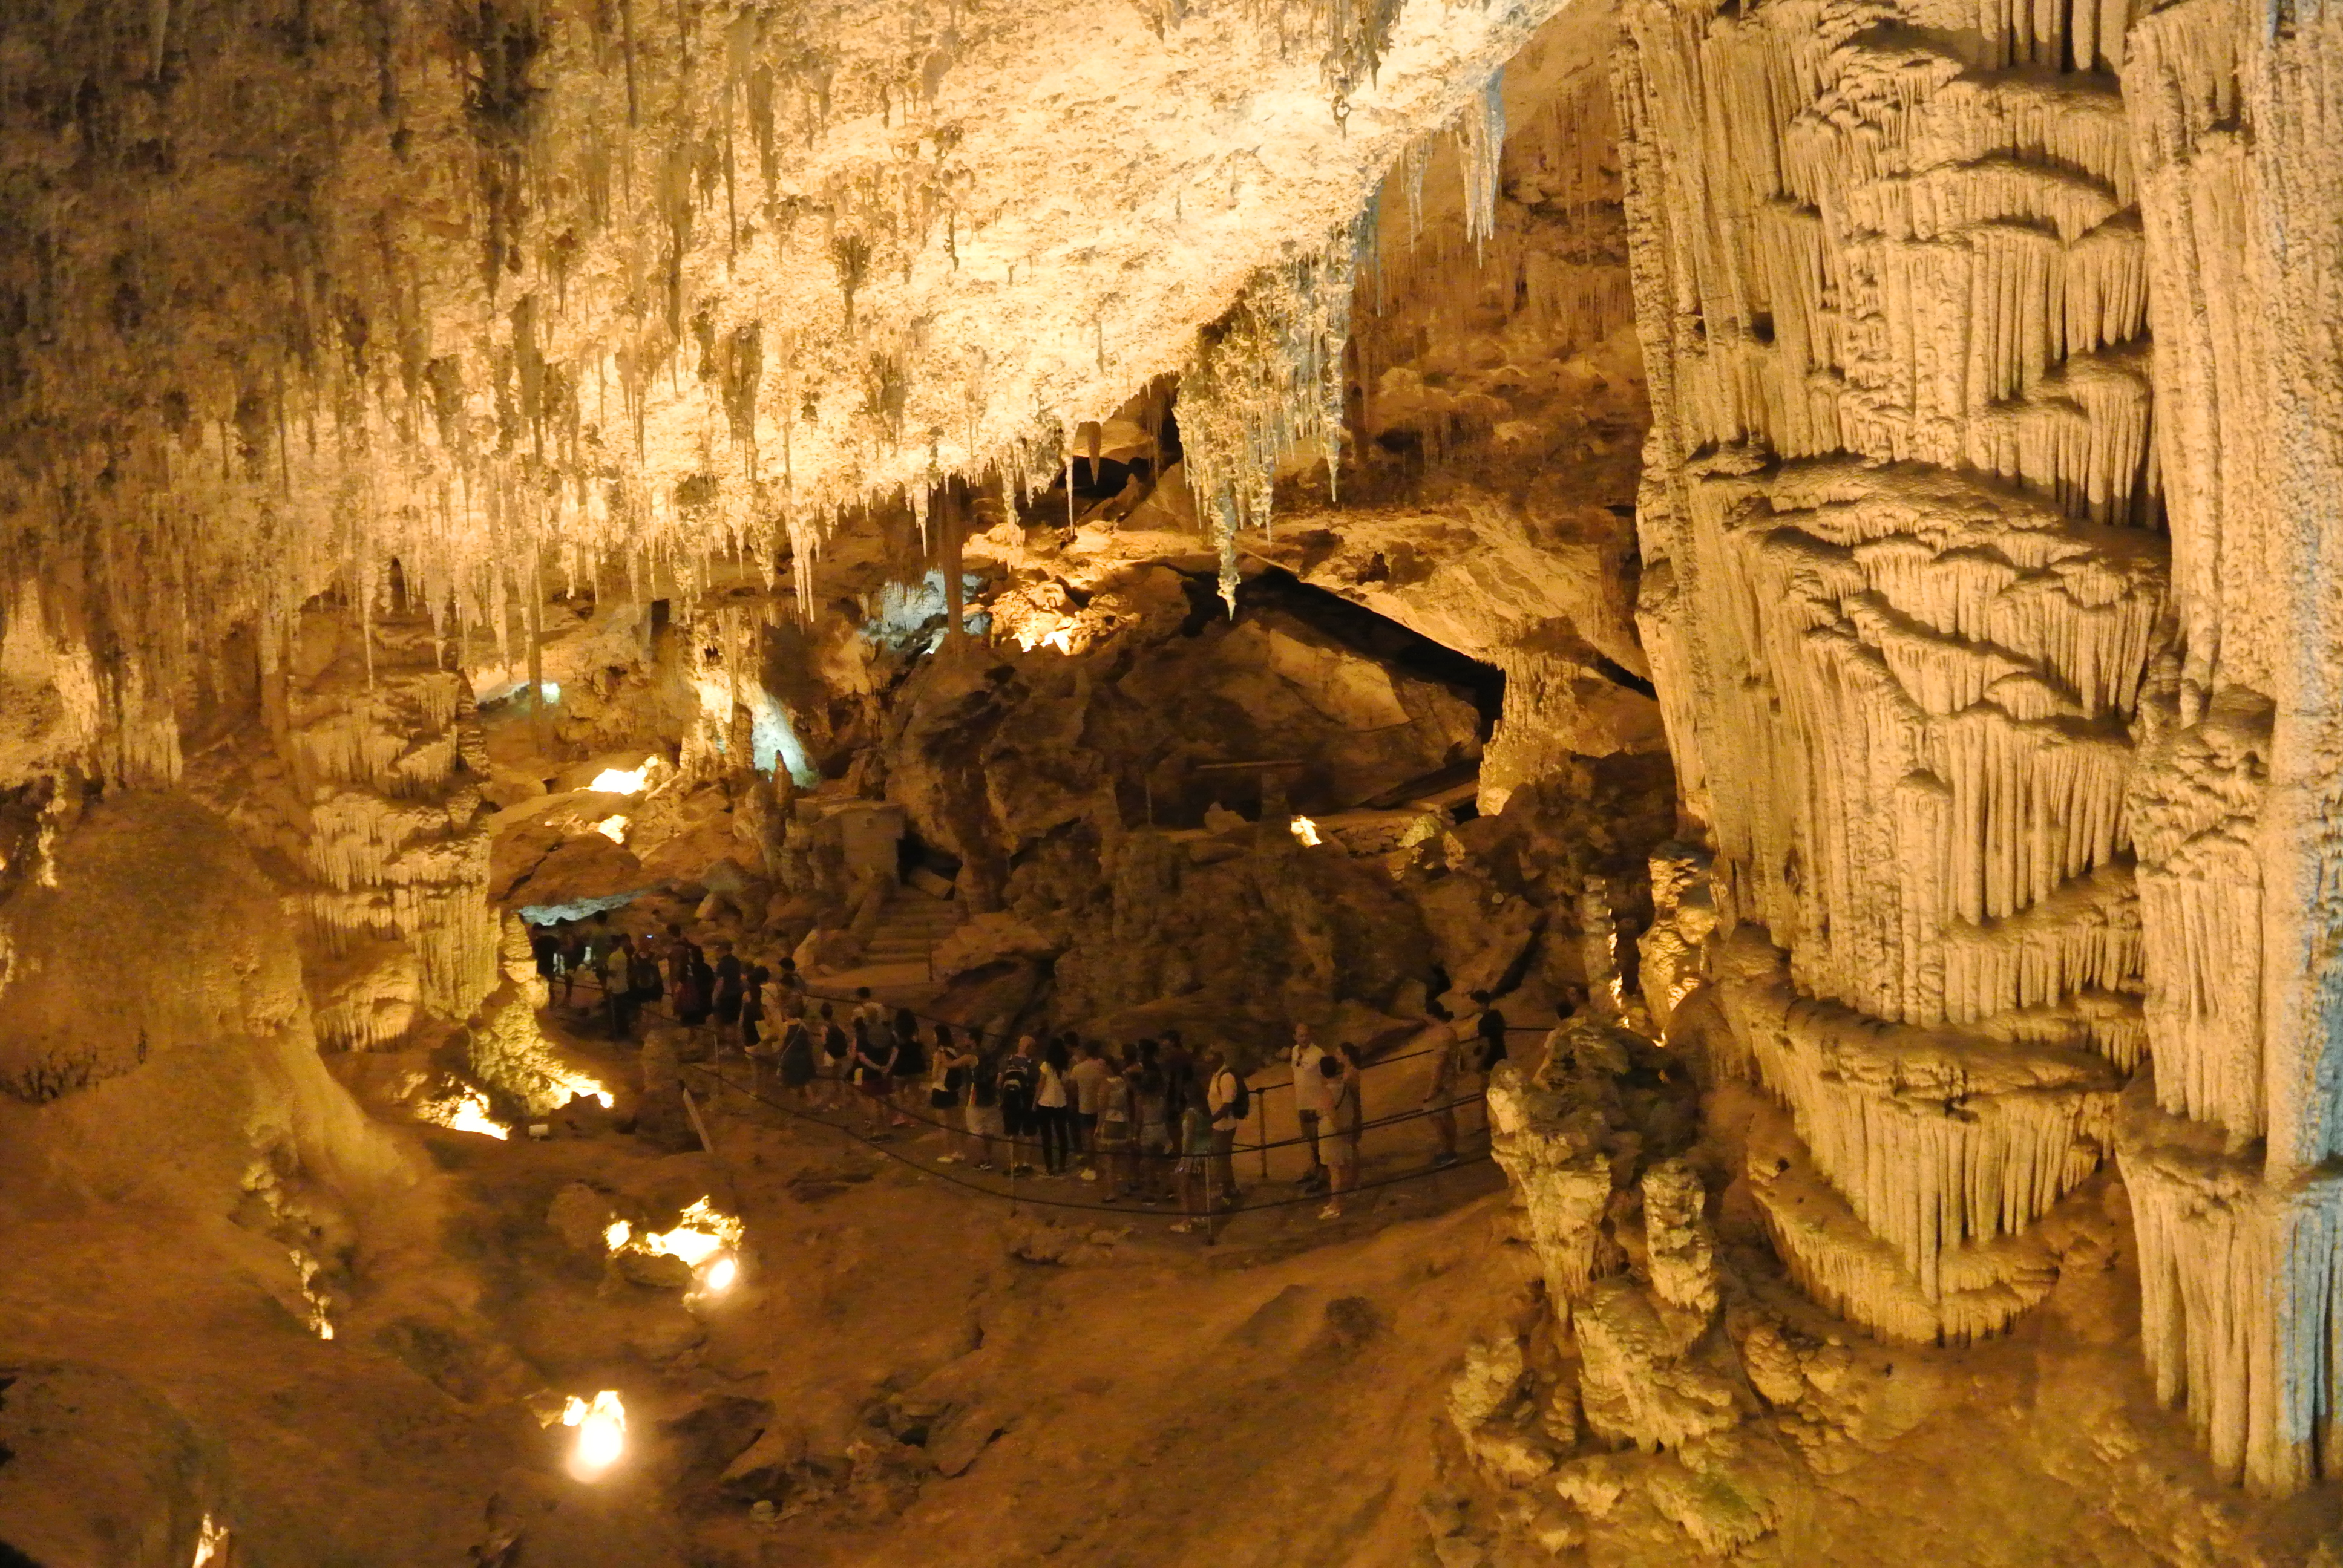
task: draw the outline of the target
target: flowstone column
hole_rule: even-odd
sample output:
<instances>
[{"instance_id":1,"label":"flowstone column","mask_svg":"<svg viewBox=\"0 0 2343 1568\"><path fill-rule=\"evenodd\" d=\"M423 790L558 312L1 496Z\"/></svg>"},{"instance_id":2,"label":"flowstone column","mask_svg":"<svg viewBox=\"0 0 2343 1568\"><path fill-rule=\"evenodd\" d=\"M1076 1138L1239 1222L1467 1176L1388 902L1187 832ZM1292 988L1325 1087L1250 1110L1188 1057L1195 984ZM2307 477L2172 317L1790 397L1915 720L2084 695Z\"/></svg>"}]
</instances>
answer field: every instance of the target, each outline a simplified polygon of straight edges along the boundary
<instances>
[{"instance_id":1,"label":"flowstone column","mask_svg":"<svg viewBox=\"0 0 2343 1568\"><path fill-rule=\"evenodd\" d=\"M2116 76L2127 13L2090 4L2015 10L1959 25L1916 3L1855 10L1792 0L1724 10L1629 0L1616 75L1638 309L1655 416L1639 519L1646 564L1641 619L1691 818L1710 848L1719 922L1740 930L1721 956L1718 997L1737 1038L1729 1058L1780 1101L1790 1126L1759 1129L1752 1184L1785 1261L1815 1295L1884 1335L1956 1340L1997 1330L2047 1290L2056 1263L2026 1241L2029 1227L2105 1158L2122 1080L2142 1059L2141 941L2126 799L2142 683L2168 636L2162 505L2148 432L2147 267L2130 139Z\"/></svg>"},{"instance_id":2,"label":"flowstone column","mask_svg":"<svg viewBox=\"0 0 2343 1568\"><path fill-rule=\"evenodd\" d=\"M2124 73L2153 276L2159 457L2167 475L2179 647L2142 706L2146 742L2129 807L2137 832L2154 1074L2127 1093L2118 1130L2121 1167L2132 1200L2143 1278L2143 1347L2164 1399L2185 1402L2218 1466L2259 1491L2279 1494L2337 1473L2343 1447L2343 376L2331 339L2343 313L2343 149L2330 129L2343 108L2343 22L2325 11L2185 0L2136 24Z\"/></svg>"}]
</instances>

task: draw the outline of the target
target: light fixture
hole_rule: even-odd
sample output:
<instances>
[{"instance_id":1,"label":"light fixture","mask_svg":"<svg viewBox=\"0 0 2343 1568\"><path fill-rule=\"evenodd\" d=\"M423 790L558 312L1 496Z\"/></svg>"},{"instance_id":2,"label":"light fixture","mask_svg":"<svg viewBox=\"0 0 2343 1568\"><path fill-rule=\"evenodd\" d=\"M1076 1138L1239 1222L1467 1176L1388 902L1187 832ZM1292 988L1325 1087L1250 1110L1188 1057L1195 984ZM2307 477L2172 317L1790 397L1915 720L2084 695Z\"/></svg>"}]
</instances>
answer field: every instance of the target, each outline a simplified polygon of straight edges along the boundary
<instances>
[{"instance_id":1,"label":"light fixture","mask_svg":"<svg viewBox=\"0 0 2343 1568\"><path fill-rule=\"evenodd\" d=\"M598 1480L624 1452L626 1419L622 1400L617 1391L606 1390L597 1392L590 1401L573 1395L567 1402L562 1418L563 1424L578 1431L570 1459L570 1473L580 1480Z\"/></svg>"},{"instance_id":2,"label":"light fixture","mask_svg":"<svg viewBox=\"0 0 2343 1568\"><path fill-rule=\"evenodd\" d=\"M598 773L588 787L591 791L630 796L641 792L647 786L649 775L664 759L657 756L647 757L641 765L632 769L607 769Z\"/></svg>"},{"instance_id":3,"label":"light fixture","mask_svg":"<svg viewBox=\"0 0 2343 1568\"><path fill-rule=\"evenodd\" d=\"M591 1098L606 1110L614 1107L614 1094L597 1080L587 1074L559 1068L548 1070L547 1075L556 1092L563 1097L563 1101L580 1096Z\"/></svg>"},{"instance_id":4,"label":"light fixture","mask_svg":"<svg viewBox=\"0 0 2343 1568\"><path fill-rule=\"evenodd\" d=\"M614 815L595 824L594 830L604 836L615 844L623 844L629 819L623 815Z\"/></svg>"},{"instance_id":5,"label":"light fixture","mask_svg":"<svg viewBox=\"0 0 2343 1568\"><path fill-rule=\"evenodd\" d=\"M1322 841L1313 819L1305 816L1294 816L1290 822L1290 829L1294 837L1304 846L1318 846Z\"/></svg>"},{"instance_id":6,"label":"light fixture","mask_svg":"<svg viewBox=\"0 0 2343 1568\"><path fill-rule=\"evenodd\" d=\"M462 1098L447 1115L444 1124L452 1130L481 1134L501 1141L509 1140L509 1129L492 1118L486 1098L478 1094L468 1094Z\"/></svg>"},{"instance_id":7,"label":"light fixture","mask_svg":"<svg viewBox=\"0 0 2343 1568\"><path fill-rule=\"evenodd\" d=\"M637 1231L627 1220L613 1220L603 1231L607 1249L613 1254L629 1251L676 1257L694 1271L698 1290L704 1294L719 1294L729 1289L739 1277L739 1263L734 1251L744 1238L745 1227L739 1218L715 1209L706 1195L681 1211L674 1227L666 1231Z\"/></svg>"}]
</instances>

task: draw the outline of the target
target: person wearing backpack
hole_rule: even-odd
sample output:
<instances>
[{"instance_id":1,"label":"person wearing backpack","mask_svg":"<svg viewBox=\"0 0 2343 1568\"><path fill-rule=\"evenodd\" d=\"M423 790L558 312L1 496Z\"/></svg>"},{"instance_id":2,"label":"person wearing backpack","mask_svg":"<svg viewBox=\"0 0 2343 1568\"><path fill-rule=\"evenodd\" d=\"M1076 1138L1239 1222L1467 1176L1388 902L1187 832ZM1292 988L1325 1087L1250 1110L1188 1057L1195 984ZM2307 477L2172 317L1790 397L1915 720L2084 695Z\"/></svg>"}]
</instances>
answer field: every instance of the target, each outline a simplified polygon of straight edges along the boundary
<instances>
[{"instance_id":1,"label":"person wearing backpack","mask_svg":"<svg viewBox=\"0 0 2343 1568\"><path fill-rule=\"evenodd\" d=\"M1026 1157L1031 1140L1039 1133L1034 1101L1041 1075L1034 1055L1035 1042L1031 1035L1020 1037L1012 1054L1002 1063L998 1079L998 1099L1010 1149L1010 1175L1032 1174L1033 1167Z\"/></svg>"},{"instance_id":2,"label":"person wearing backpack","mask_svg":"<svg viewBox=\"0 0 2343 1568\"><path fill-rule=\"evenodd\" d=\"M899 1051L891 1031L882 1023L875 1030L859 1017L854 1023L854 1069L857 1083L865 1097L869 1132L873 1141L882 1140L886 1117L892 1107L893 1069Z\"/></svg>"},{"instance_id":3,"label":"person wearing backpack","mask_svg":"<svg viewBox=\"0 0 2343 1568\"><path fill-rule=\"evenodd\" d=\"M931 1076L929 1054L920 1036L918 1017L909 1009L898 1009L892 1015L890 1029L898 1050L894 1069L895 1091L890 1100L895 1111L892 1124L899 1127L910 1126L913 1118L904 1112L916 1111L919 1086Z\"/></svg>"},{"instance_id":4,"label":"person wearing backpack","mask_svg":"<svg viewBox=\"0 0 2343 1568\"><path fill-rule=\"evenodd\" d=\"M938 1164L956 1163L970 1160L970 1139L962 1125L960 1111L966 1087L966 1070L960 1065L960 1060L949 1024L935 1024L932 1063L929 1070L928 1107L931 1121L947 1131L947 1151L938 1157Z\"/></svg>"},{"instance_id":5,"label":"person wearing backpack","mask_svg":"<svg viewBox=\"0 0 2343 1568\"><path fill-rule=\"evenodd\" d=\"M810 1032L802 1020L791 1019L785 1023L779 1058L779 1075L784 1094L789 1099L803 1104L809 1101L811 1085L816 1074L815 1046Z\"/></svg>"},{"instance_id":6,"label":"person wearing backpack","mask_svg":"<svg viewBox=\"0 0 2343 1568\"><path fill-rule=\"evenodd\" d=\"M820 1067L823 1082L821 1108L825 1110L840 1110L841 1097L850 1071L851 1060L849 1037L835 1020L832 1006L826 1001L820 1006L819 1013L822 1056Z\"/></svg>"},{"instance_id":7,"label":"person wearing backpack","mask_svg":"<svg viewBox=\"0 0 2343 1568\"><path fill-rule=\"evenodd\" d=\"M1235 1071L1225 1050L1215 1049L1206 1051L1208 1079L1206 1104L1211 1120L1212 1172L1219 1187L1218 1201L1222 1207L1234 1208L1240 1197L1233 1169L1233 1148L1237 1131L1251 1111L1251 1089L1245 1079Z\"/></svg>"}]
</instances>

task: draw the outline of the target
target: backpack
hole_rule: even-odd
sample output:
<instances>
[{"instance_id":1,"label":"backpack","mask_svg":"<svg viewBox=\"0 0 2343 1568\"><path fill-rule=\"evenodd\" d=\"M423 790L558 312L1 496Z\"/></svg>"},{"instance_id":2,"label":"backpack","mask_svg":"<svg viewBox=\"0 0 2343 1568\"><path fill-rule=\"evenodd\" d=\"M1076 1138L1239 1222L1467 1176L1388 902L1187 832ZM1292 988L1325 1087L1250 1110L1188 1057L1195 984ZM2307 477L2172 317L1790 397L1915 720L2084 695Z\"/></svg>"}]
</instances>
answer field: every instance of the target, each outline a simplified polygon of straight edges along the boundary
<instances>
[{"instance_id":1,"label":"backpack","mask_svg":"<svg viewBox=\"0 0 2343 1568\"><path fill-rule=\"evenodd\" d=\"M1031 1107L1036 1079L1035 1068L1029 1059L1012 1058L1001 1068L998 1086L1000 1098L1003 1109L1027 1110Z\"/></svg>"},{"instance_id":2,"label":"backpack","mask_svg":"<svg viewBox=\"0 0 2343 1568\"><path fill-rule=\"evenodd\" d=\"M1223 1068L1223 1071L1233 1080L1235 1087L1232 1097L1222 1112L1242 1122L1250 1116L1251 1092L1249 1084L1244 1077L1234 1072L1233 1069Z\"/></svg>"}]
</instances>

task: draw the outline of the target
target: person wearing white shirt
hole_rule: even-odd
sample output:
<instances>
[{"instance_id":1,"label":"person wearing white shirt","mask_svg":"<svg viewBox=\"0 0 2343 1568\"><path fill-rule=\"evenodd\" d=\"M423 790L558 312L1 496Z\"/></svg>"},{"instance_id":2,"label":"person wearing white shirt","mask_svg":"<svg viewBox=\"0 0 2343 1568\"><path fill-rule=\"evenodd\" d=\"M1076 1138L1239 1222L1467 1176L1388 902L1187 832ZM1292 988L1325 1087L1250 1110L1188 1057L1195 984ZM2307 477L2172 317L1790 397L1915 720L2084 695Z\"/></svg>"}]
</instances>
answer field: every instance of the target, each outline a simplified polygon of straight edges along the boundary
<instances>
[{"instance_id":1,"label":"person wearing white shirt","mask_svg":"<svg viewBox=\"0 0 2343 1568\"><path fill-rule=\"evenodd\" d=\"M1308 1143L1310 1163L1300 1182L1305 1191L1315 1191L1325 1185L1329 1175L1321 1156L1321 1125L1329 1106L1329 1086L1318 1065L1324 1054L1312 1037L1310 1028L1305 1024L1295 1026L1290 1057L1295 1108L1300 1134Z\"/></svg>"}]
</instances>

